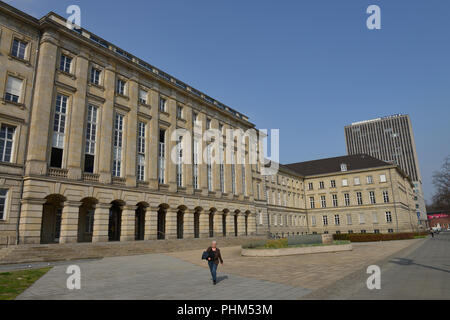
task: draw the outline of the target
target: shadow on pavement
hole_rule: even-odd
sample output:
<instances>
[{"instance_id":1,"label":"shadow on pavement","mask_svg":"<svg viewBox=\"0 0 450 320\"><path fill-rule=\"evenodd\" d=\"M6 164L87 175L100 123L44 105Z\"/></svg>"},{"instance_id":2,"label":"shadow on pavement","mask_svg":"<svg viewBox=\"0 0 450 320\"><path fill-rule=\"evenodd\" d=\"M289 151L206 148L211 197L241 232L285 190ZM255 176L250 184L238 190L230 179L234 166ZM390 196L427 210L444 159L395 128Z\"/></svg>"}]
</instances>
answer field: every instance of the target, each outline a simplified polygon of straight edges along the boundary
<instances>
[{"instance_id":1,"label":"shadow on pavement","mask_svg":"<svg viewBox=\"0 0 450 320\"><path fill-rule=\"evenodd\" d=\"M229 277L227 276L221 276L217 277L217 283L219 283L225 280L229 279Z\"/></svg>"},{"instance_id":2,"label":"shadow on pavement","mask_svg":"<svg viewBox=\"0 0 450 320\"><path fill-rule=\"evenodd\" d=\"M399 265L405 266L409 266L413 265L438 271L450 273L450 270L443 269L427 265L416 263L412 259L396 258L394 259L396 260L391 260L390 263L393 263Z\"/></svg>"}]
</instances>

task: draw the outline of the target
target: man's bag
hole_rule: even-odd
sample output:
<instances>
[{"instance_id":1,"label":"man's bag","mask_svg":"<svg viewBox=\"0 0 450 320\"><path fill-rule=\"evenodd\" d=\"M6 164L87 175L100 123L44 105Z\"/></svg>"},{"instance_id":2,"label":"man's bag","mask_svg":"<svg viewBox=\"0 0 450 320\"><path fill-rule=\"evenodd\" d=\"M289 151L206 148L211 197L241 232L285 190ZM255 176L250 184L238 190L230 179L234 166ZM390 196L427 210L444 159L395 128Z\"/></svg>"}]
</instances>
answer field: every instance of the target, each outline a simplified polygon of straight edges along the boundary
<instances>
[{"instance_id":1,"label":"man's bag","mask_svg":"<svg viewBox=\"0 0 450 320\"><path fill-rule=\"evenodd\" d=\"M204 251L202 255L202 260L207 260L209 258L209 254L208 251Z\"/></svg>"}]
</instances>

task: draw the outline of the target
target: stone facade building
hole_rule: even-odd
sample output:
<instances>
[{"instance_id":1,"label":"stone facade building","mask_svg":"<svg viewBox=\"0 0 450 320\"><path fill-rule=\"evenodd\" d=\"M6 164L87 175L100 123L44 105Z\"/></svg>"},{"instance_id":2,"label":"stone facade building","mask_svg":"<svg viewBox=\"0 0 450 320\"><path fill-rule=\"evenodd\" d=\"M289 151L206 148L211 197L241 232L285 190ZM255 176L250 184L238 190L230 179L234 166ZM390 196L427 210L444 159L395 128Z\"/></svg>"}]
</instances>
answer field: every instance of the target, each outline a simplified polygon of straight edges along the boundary
<instances>
[{"instance_id":1,"label":"stone facade building","mask_svg":"<svg viewBox=\"0 0 450 320\"><path fill-rule=\"evenodd\" d=\"M373 168L369 166L353 171L335 172L305 174L295 166L281 166L277 175L265 178L258 163L250 161L253 147L250 138L242 141L224 139L228 130L255 131L255 125L244 115L84 29L72 29L67 26L65 19L52 12L39 19L30 16L0 1L0 245L180 239L278 234L288 235L325 232L350 231L350 227L331 227L331 218L339 214L353 213L378 211L379 227L363 227L368 232L406 231L413 228L408 207L412 196L410 182L397 167L384 163ZM349 181L358 175L363 179L370 174L374 177L374 185L327 188L307 191L306 185L340 180L345 176ZM310 197L317 197L318 204L323 193L326 197L338 196L339 207L314 209L308 207ZM363 190L364 204L343 207L345 190L353 194ZM389 192L389 201L379 205L370 203L367 195L372 189L379 202L385 189ZM210 158L213 153L232 160L224 164L201 161L202 155ZM203 139L206 132L212 130L219 132L219 137ZM391 212L394 220L384 223L382 217L384 211ZM330 214L330 224L322 226L319 222L325 214ZM221 151L211 151L211 145L217 141ZM258 156L264 152L257 142L255 149ZM239 153L237 144L241 144L245 152ZM180 130L188 134L182 136L176 135ZM377 180L383 174L387 181ZM362 228L352 228L357 233Z\"/></svg>"}]
</instances>

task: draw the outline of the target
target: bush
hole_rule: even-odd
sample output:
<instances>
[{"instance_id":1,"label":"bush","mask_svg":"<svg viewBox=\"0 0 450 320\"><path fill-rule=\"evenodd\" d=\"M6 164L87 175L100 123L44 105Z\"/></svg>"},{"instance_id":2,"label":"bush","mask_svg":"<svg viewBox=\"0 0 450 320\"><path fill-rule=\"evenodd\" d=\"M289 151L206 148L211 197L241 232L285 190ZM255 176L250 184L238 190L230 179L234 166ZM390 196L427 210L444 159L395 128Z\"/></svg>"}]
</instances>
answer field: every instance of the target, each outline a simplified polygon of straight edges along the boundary
<instances>
[{"instance_id":1,"label":"bush","mask_svg":"<svg viewBox=\"0 0 450 320\"><path fill-rule=\"evenodd\" d=\"M393 233L391 234L344 234L334 235L333 237L335 241L348 240L352 242L371 242L384 241L405 240L414 239L418 236L422 235L418 233Z\"/></svg>"},{"instance_id":2,"label":"bush","mask_svg":"<svg viewBox=\"0 0 450 320\"><path fill-rule=\"evenodd\" d=\"M260 248L265 246L267 241L265 240L259 240L261 241L256 241L247 243L242 245L242 248L245 249L251 249Z\"/></svg>"},{"instance_id":3,"label":"bush","mask_svg":"<svg viewBox=\"0 0 450 320\"><path fill-rule=\"evenodd\" d=\"M303 245L318 244L322 244L322 236L320 235L300 235L298 236L288 237L288 245L291 246Z\"/></svg>"},{"instance_id":4,"label":"bush","mask_svg":"<svg viewBox=\"0 0 450 320\"><path fill-rule=\"evenodd\" d=\"M277 240L268 240L265 245L265 248L274 249L283 248L287 248L288 246L288 239L279 239Z\"/></svg>"}]
</instances>

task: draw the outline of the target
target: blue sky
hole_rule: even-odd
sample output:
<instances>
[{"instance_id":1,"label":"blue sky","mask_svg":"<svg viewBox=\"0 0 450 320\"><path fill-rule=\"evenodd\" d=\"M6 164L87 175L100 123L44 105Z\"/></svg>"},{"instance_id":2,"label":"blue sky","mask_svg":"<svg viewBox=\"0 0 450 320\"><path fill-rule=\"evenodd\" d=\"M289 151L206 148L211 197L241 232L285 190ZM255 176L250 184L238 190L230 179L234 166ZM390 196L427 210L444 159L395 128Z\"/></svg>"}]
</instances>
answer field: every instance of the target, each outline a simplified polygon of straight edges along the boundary
<instances>
[{"instance_id":1,"label":"blue sky","mask_svg":"<svg viewBox=\"0 0 450 320\"><path fill-rule=\"evenodd\" d=\"M67 5L78 4L82 11L82 26L215 98L249 116L258 128L280 128L281 162L288 163L346 154L344 126L353 122L399 113L409 114L412 119L426 196L429 200L434 192L431 182L432 173L440 168L445 156L450 155L450 1L444 0L344 0L296 0L289 1L245 0L210 0L90 1L12 0L7 2L36 17L41 17L51 10L65 16ZM371 31L366 28L366 8L372 4L380 5L382 12L382 30Z\"/></svg>"}]
</instances>

